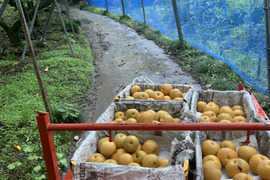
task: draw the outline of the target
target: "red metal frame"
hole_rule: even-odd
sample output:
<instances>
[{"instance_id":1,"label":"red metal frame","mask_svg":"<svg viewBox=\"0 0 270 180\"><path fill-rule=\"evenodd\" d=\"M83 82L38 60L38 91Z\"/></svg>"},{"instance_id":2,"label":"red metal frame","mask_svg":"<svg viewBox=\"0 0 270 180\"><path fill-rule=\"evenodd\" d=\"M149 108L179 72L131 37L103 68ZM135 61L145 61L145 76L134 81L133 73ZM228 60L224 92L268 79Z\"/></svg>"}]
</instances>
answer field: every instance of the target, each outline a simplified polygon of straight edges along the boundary
<instances>
[{"instance_id":1,"label":"red metal frame","mask_svg":"<svg viewBox=\"0 0 270 180\"><path fill-rule=\"evenodd\" d=\"M249 135L249 131L254 130L266 131L270 130L270 125L262 123L182 123L178 124L172 123L140 123L136 124L114 123L96 123L64 124L50 124L49 113L38 111L37 119L40 136L48 175L49 180L56 180L61 179L56 155L53 137L52 131L93 131L108 130L110 135L110 140L112 140L111 133L112 130L134 130L145 131L162 130L185 131L193 130L202 131L247 131ZM257 110L259 115L263 117L270 122L268 118L253 95L251 94ZM66 175L65 174L64 180L69 180L73 179L73 175L70 169ZM239 85L237 90L244 90L244 86ZM250 141L249 140L249 136L248 134L246 142Z\"/></svg>"},{"instance_id":2,"label":"red metal frame","mask_svg":"<svg viewBox=\"0 0 270 180\"><path fill-rule=\"evenodd\" d=\"M264 111L254 96L250 91L251 90L247 90L251 96L255 106L258 114L259 116L264 118L266 121L270 122L269 118L268 117L265 113ZM241 84L239 84L237 89L239 90L237 91L245 90L244 86Z\"/></svg>"},{"instance_id":3,"label":"red metal frame","mask_svg":"<svg viewBox=\"0 0 270 180\"><path fill-rule=\"evenodd\" d=\"M205 131L209 130L213 131L244 130L261 130L263 131L270 130L270 125L266 125L263 123L182 123L178 124L170 123L157 123L159 124L151 123L126 124L114 123L116 124L108 123L92 123L70 124L51 124L49 118L49 114L38 114L37 117L38 124L42 145L45 160L49 179L51 180L60 179L60 175L57 163L56 153L55 151L53 138L52 131L85 131L110 130L138 130L142 131L163 130L172 130L183 131L194 130ZM70 172L69 175L70 178Z\"/></svg>"},{"instance_id":4,"label":"red metal frame","mask_svg":"<svg viewBox=\"0 0 270 180\"><path fill-rule=\"evenodd\" d=\"M57 158L55 149L52 131L50 131L49 132L48 127L50 123L49 115L48 113L38 112L37 120L39 131L41 141L42 145L45 162L46 163L47 173L50 180L52 179L56 180L61 179L60 177L60 173L59 171Z\"/></svg>"}]
</instances>

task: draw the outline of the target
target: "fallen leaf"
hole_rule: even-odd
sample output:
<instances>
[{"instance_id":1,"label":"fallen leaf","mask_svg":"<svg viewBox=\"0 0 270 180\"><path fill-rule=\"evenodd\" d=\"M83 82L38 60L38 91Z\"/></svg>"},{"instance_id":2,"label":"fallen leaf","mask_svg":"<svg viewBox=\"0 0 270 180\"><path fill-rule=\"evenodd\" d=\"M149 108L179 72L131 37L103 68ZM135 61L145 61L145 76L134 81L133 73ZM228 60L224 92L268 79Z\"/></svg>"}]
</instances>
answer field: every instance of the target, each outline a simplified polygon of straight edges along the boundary
<instances>
[{"instance_id":1,"label":"fallen leaf","mask_svg":"<svg viewBox=\"0 0 270 180\"><path fill-rule=\"evenodd\" d=\"M72 159L70 163L71 165L73 171L74 169L75 161L73 160Z\"/></svg>"},{"instance_id":2,"label":"fallen leaf","mask_svg":"<svg viewBox=\"0 0 270 180\"><path fill-rule=\"evenodd\" d=\"M35 97L38 98L39 97L39 93L36 93Z\"/></svg>"},{"instance_id":3,"label":"fallen leaf","mask_svg":"<svg viewBox=\"0 0 270 180\"><path fill-rule=\"evenodd\" d=\"M74 140L76 140L76 142L79 138L79 136L77 134L75 137L74 135Z\"/></svg>"},{"instance_id":4,"label":"fallen leaf","mask_svg":"<svg viewBox=\"0 0 270 180\"><path fill-rule=\"evenodd\" d=\"M157 72L156 71L156 75L159 75L161 73Z\"/></svg>"},{"instance_id":5,"label":"fallen leaf","mask_svg":"<svg viewBox=\"0 0 270 180\"><path fill-rule=\"evenodd\" d=\"M15 147L19 150L21 150L21 147L19 145L15 145L14 143L14 147Z\"/></svg>"},{"instance_id":6,"label":"fallen leaf","mask_svg":"<svg viewBox=\"0 0 270 180\"><path fill-rule=\"evenodd\" d=\"M19 61L15 62L14 61L13 66L20 64L19 63L21 62Z\"/></svg>"},{"instance_id":7,"label":"fallen leaf","mask_svg":"<svg viewBox=\"0 0 270 180\"><path fill-rule=\"evenodd\" d=\"M49 71L49 68L47 66L44 71L47 72Z\"/></svg>"},{"instance_id":8,"label":"fallen leaf","mask_svg":"<svg viewBox=\"0 0 270 180\"><path fill-rule=\"evenodd\" d=\"M211 87L211 84L207 84L205 85L207 88Z\"/></svg>"}]
</instances>

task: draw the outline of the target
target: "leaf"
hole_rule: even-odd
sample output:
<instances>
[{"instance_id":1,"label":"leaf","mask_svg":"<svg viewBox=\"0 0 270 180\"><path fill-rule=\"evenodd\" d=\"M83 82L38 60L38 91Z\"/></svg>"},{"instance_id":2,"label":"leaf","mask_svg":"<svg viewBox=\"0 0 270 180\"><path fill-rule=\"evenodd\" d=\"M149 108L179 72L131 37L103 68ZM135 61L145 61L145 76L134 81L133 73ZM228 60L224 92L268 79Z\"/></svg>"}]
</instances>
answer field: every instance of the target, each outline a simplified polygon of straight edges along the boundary
<instances>
[{"instance_id":1,"label":"leaf","mask_svg":"<svg viewBox=\"0 0 270 180\"><path fill-rule=\"evenodd\" d=\"M19 161L14 162L16 163L16 166L21 166L23 164Z\"/></svg>"},{"instance_id":2,"label":"leaf","mask_svg":"<svg viewBox=\"0 0 270 180\"><path fill-rule=\"evenodd\" d=\"M39 172L41 170L41 166L39 165L36 166L32 169L36 172Z\"/></svg>"},{"instance_id":3,"label":"leaf","mask_svg":"<svg viewBox=\"0 0 270 180\"><path fill-rule=\"evenodd\" d=\"M19 63L21 62L19 61L15 62L14 61L13 66L20 64Z\"/></svg>"},{"instance_id":4,"label":"leaf","mask_svg":"<svg viewBox=\"0 0 270 180\"><path fill-rule=\"evenodd\" d=\"M76 114L72 113L70 113L70 116L75 117L75 118L78 117Z\"/></svg>"},{"instance_id":5,"label":"leaf","mask_svg":"<svg viewBox=\"0 0 270 180\"><path fill-rule=\"evenodd\" d=\"M26 147L22 149L26 152L32 152L33 150L30 146L26 146Z\"/></svg>"},{"instance_id":6,"label":"leaf","mask_svg":"<svg viewBox=\"0 0 270 180\"><path fill-rule=\"evenodd\" d=\"M15 147L19 150L21 150L21 147L19 145L15 145L14 143L14 147Z\"/></svg>"},{"instance_id":7,"label":"leaf","mask_svg":"<svg viewBox=\"0 0 270 180\"><path fill-rule=\"evenodd\" d=\"M60 159L59 161L62 165L67 166L67 162L66 159Z\"/></svg>"},{"instance_id":8,"label":"leaf","mask_svg":"<svg viewBox=\"0 0 270 180\"><path fill-rule=\"evenodd\" d=\"M66 111L67 110L65 110L62 108L60 108L56 109L60 112L62 112L62 113Z\"/></svg>"},{"instance_id":9,"label":"leaf","mask_svg":"<svg viewBox=\"0 0 270 180\"><path fill-rule=\"evenodd\" d=\"M16 168L14 167L16 167L14 163L10 164L6 167L9 169L11 170Z\"/></svg>"},{"instance_id":10,"label":"leaf","mask_svg":"<svg viewBox=\"0 0 270 180\"><path fill-rule=\"evenodd\" d=\"M35 155L30 155L28 158L28 160L35 160L41 158Z\"/></svg>"},{"instance_id":11,"label":"leaf","mask_svg":"<svg viewBox=\"0 0 270 180\"><path fill-rule=\"evenodd\" d=\"M47 72L49 71L49 67L46 67L44 71Z\"/></svg>"},{"instance_id":12,"label":"leaf","mask_svg":"<svg viewBox=\"0 0 270 180\"><path fill-rule=\"evenodd\" d=\"M39 93L36 93L35 97L36 96L37 99L39 97Z\"/></svg>"},{"instance_id":13,"label":"leaf","mask_svg":"<svg viewBox=\"0 0 270 180\"><path fill-rule=\"evenodd\" d=\"M77 134L75 137L74 135L74 140L78 141L79 137Z\"/></svg>"},{"instance_id":14,"label":"leaf","mask_svg":"<svg viewBox=\"0 0 270 180\"><path fill-rule=\"evenodd\" d=\"M70 164L71 163L72 170L74 170L75 162L74 160L71 160Z\"/></svg>"},{"instance_id":15,"label":"leaf","mask_svg":"<svg viewBox=\"0 0 270 180\"><path fill-rule=\"evenodd\" d=\"M34 177L39 180L46 179L46 177L43 173L40 177Z\"/></svg>"},{"instance_id":16,"label":"leaf","mask_svg":"<svg viewBox=\"0 0 270 180\"><path fill-rule=\"evenodd\" d=\"M60 158L64 157L64 154L62 153L58 153L56 154L58 159L62 159Z\"/></svg>"},{"instance_id":17,"label":"leaf","mask_svg":"<svg viewBox=\"0 0 270 180\"><path fill-rule=\"evenodd\" d=\"M68 113L66 113L62 115L62 117L65 121L67 119L68 115Z\"/></svg>"}]
</instances>

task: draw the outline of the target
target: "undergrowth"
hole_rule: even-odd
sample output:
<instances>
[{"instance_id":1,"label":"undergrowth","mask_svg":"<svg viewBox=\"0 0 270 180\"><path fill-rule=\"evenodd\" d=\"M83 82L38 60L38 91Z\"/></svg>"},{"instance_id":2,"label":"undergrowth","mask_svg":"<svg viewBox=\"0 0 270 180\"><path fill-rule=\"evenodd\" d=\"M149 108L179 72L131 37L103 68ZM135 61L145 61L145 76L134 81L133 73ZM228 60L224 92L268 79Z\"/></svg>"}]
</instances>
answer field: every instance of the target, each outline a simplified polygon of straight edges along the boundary
<instances>
[{"instance_id":1,"label":"undergrowth","mask_svg":"<svg viewBox=\"0 0 270 180\"><path fill-rule=\"evenodd\" d=\"M18 61L14 54L14 57L5 56L0 61L0 132L0 137L1 141L0 148L0 175L1 179L48 179L36 119L36 110L45 111L43 101L31 59L27 55L25 61ZM73 56L62 29L58 14L54 13L50 22L45 40L41 41L33 40L36 52L38 59L38 64L46 90L48 99L53 113L53 121L60 123L68 122L71 123L84 121L82 104L85 104L85 100L89 90L93 70L92 63L93 60L87 37L76 22L78 26L75 35L69 34L70 39L76 56ZM65 172L68 166L67 158L75 133L71 132L54 132L54 139L60 172ZM39 16L44 18L47 16ZM67 16L64 20L67 21Z\"/></svg>"}]
</instances>

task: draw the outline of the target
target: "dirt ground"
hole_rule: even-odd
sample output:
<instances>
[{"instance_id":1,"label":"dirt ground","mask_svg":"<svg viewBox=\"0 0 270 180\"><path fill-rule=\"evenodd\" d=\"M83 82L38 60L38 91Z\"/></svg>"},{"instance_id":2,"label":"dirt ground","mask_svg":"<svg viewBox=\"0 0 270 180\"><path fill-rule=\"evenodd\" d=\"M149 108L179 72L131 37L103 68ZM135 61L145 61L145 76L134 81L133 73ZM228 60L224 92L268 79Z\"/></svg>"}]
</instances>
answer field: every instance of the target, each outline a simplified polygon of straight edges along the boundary
<instances>
[{"instance_id":1,"label":"dirt ground","mask_svg":"<svg viewBox=\"0 0 270 180\"><path fill-rule=\"evenodd\" d=\"M88 98L88 103L86 108L88 112L87 118L88 122L95 122L97 119L107 107L111 103L118 91L132 82L134 78L141 76L146 76L155 83L187 84L199 89L201 88L198 82L187 72L183 71L181 67L173 61L173 58L167 54L158 46L152 41L138 35L136 31L108 17L81 10L76 7L71 7L70 12L73 18L81 21L82 27L85 31L88 37L93 52L95 73L93 74L92 81L91 92Z\"/></svg>"}]
</instances>

